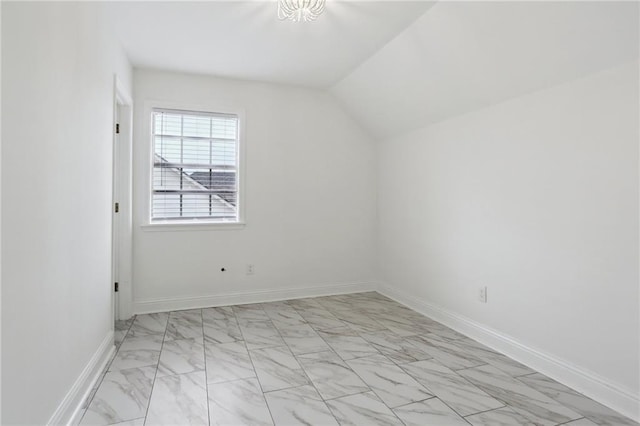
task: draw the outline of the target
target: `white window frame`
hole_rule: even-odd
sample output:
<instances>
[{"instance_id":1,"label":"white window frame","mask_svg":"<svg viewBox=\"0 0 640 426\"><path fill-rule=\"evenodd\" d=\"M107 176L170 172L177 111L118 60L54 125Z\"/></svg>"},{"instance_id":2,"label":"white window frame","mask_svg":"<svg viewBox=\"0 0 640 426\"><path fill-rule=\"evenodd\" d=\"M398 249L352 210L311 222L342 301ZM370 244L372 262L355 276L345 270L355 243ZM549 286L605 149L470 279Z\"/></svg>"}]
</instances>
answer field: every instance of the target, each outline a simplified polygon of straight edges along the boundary
<instances>
[{"instance_id":1,"label":"white window frame","mask_svg":"<svg viewBox=\"0 0 640 426\"><path fill-rule=\"evenodd\" d=\"M160 101L147 101L144 108L143 131L145 138L145 158L143 163L146 168L144 175L146 179L144 187L147 193L144 198L145 204L143 208L145 218L141 227L144 231L195 231L218 230L233 230L244 229L246 221L245 172L246 167L245 154L246 149L244 136L245 114L243 109L210 104L190 104ZM218 114L228 114L238 116L238 129L237 146L238 154L237 177L237 198L238 220L233 222L215 222L204 218L192 219L152 220L153 176L154 147L153 138L153 111L162 109L189 112L200 112Z\"/></svg>"}]
</instances>

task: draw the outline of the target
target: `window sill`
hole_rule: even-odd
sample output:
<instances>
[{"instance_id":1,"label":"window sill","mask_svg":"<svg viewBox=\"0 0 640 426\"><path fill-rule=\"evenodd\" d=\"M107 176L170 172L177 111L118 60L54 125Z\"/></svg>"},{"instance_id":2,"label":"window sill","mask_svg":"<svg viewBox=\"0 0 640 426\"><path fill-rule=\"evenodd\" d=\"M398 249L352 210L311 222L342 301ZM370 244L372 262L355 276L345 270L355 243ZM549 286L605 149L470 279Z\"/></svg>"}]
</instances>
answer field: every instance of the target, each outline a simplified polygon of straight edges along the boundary
<instances>
[{"instance_id":1,"label":"window sill","mask_svg":"<svg viewBox=\"0 0 640 426\"><path fill-rule=\"evenodd\" d=\"M217 223L203 222L159 222L157 223L153 223L141 225L140 228L144 231L150 231L154 232L159 231L163 232L184 231L214 231L237 230L241 230L245 228L245 223L243 222Z\"/></svg>"}]
</instances>

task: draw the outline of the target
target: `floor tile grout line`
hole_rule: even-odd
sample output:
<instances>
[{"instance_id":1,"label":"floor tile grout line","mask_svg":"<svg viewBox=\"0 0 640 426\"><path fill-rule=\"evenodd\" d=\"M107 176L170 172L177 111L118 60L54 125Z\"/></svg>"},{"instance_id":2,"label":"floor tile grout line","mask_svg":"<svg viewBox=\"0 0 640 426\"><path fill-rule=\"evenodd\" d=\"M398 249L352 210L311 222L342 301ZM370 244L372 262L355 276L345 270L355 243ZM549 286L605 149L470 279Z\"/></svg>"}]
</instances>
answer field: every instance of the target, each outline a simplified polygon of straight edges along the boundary
<instances>
[{"instance_id":1,"label":"floor tile grout line","mask_svg":"<svg viewBox=\"0 0 640 426\"><path fill-rule=\"evenodd\" d=\"M405 424L405 422L395 413L394 409L387 404L374 389L370 389L376 396L394 415L401 423ZM351 369L367 386L372 387L362 378L363 377L359 374L354 370L347 364ZM385 356L381 354L380 355L384 357L392 363L394 363L390 360ZM413 377L409 375L413 380L417 382ZM425 387L420 384L422 387L426 389L426 387ZM436 395L432 395L433 398ZM356 359L360 359L358 358L353 358ZM417 401L412 401L415 402L419 402ZM362 357L360 358L364 358L366 357ZM408 375L406 372L404 373ZM347 363L346 360L345 363Z\"/></svg>"},{"instance_id":2,"label":"floor tile grout line","mask_svg":"<svg viewBox=\"0 0 640 426\"><path fill-rule=\"evenodd\" d=\"M572 411L582 416L582 418L586 418L591 421L583 411L581 407L580 409L573 407L569 407L565 405L558 399L556 397L550 396L534 387L528 384L521 380L522 377L531 376L529 375L538 374L535 372L527 375L517 376L512 378L528 388L532 389L537 392L545 396L563 407L567 408ZM589 398L585 396L572 389L567 387L570 390L576 393L582 397ZM563 424L571 422L580 419L572 419L567 422L563 423Z\"/></svg>"},{"instance_id":3,"label":"floor tile grout line","mask_svg":"<svg viewBox=\"0 0 640 426\"><path fill-rule=\"evenodd\" d=\"M406 425L406 424L394 411L394 409L388 406L373 389L369 388L369 390L341 396L333 398L323 400L332 413L340 425L339 421L333 412L330 405L325 402L329 401L330 402L345 398L350 397L357 395L362 395L367 393L371 393L375 395L375 397L379 399L382 404L393 414L393 416L399 420L401 424ZM356 376L358 376L366 386L370 387L356 372L352 370Z\"/></svg>"},{"instance_id":4,"label":"floor tile grout line","mask_svg":"<svg viewBox=\"0 0 640 426\"><path fill-rule=\"evenodd\" d=\"M495 368L505 375L505 378L509 378L519 383L523 386L538 392L544 395L552 400L560 406L573 411L576 414L582 416L568 420L559 424L568 424L577 420L584 419L590 419L590 416L584 415L582 410L577 410L562 403L561 400L550 396L538 390L537 388L525 383L523 379L534 374L540 374L539 372L534 370L529 373L514 375L496 366L491 362L487 361L485 357L478 357L473 350L470 355L476 355L475 357L480 359L486 363L479 365L455 370L451 369L455 375L469 381L463 376L459 374L465 371L488 366ZM366 327L361 327L354 323L356 327L351 326L352 324L336 317L334 312L338 312L339 315L341 310L331 309L331 301L330 299L324 304L320 304L320 308L337 319L354 332L356 336L362 337L362 334L367 332L376 333L387 330L393 333L395 333L384 325L382 330L367 331ZM314 387L318 393L317 388L302 365L298 360L298 356L303 356L308 354L330 351L334 353L336 352L330 344L329 349L322 351L309 352L305 354L294 354L290 346L282 336L280 328L276 327L274 321L269 317L269 321L283 341L284 344L294 357L300 366L310 385ZM97 390L101 387L106 375L110 370L112 364L120 351L122 345L128 336L134 323L136 318L134 317L126 331L123 338L113 356L108 362L100 379L100 383L96 384L91 400L95 397ZM146 423L148 417L150 406L150 401L157 382L160 359L164 345L167 341L167 329L171 312L170 310L167 320L160 349L160 354L157 362L146 411L144 418L144 422ZM364 308L357 311L357 314L369 319L371 319L371 312L372 308L376 303L376 298L362 298L362 301L367 304ZM208 373L206 367L206 339L204 333L204 313L202 309L200 309L200 314L202 322L203 342L203 350L205 358L205 381L208 382ZM464 416L461 415L452 409L457 414L468 422L465 418L475 415L506 408L509 409L513 409L513 407L507 403L506 405L475 413ZM412 375L406 372L402 366L414 362L418 362L423 360L410 361L402 363L399 363L391 359L383 353L380 354L388 359L394 365L398 367L415 380L418 381ZM264 398L266 394L263 389L259 379L257 377L257 372L251 356L251 351L248 350L245 339L243 341L250 359L253 370L261 390ZM301 310L292 307L303 319L305 324L308 324L321 339L326 343L326 339L319 335L319 333L325 330L312 326L300 313ZM446 340L450 342L464 353L465 351L463 345L455 344L465 338L475 341L474 340L463 335L455 339ZM243 339L244 339L244 335L240 326L238 318L232 310L236 324ZM345 299L341 297L335 301L341 304L349 303ZM570 388L568 388L587 400L594 401ZM87 401L85 411L82 416L84 417L91 402L92 401ZM368 354L363 356L350 359L349 360L369 357L375 354ZM505 405L505 401L496 398L492 395L488 395L494 399ZM385 404L384 405L393 412L393 410L402 407L402 406L392 408ZM403 336L398 335L404 342L409 336ZM434 394L435 397L447 406L449 405ZM365 339L369 345L373 346L379 353L381 351ZM380 398L375 391L371 390L372 391L360 392L362 393L371 392ZM264 304L260 304L260 309L265 312ZM349 367L354 374L360 378L362 377ZM423 385L429 393L433 393L427 386ZM296 388L300 386L292 386L294 387L285 388L280 390ZM273 421L273 416L267 403L267 406ZM320 395L323 401L329 401L332 399L325 399ZM433 399L433 397L421 400L424 401ZM207 400L208 398L208 383L206 383L207 389ZM324 299L324 297L312 298L315 299ZM428 328L425 324L426 329L425 330L428 334ZM437 359L432 357L430 359L437 361ZM390 306L385 308L391 311ZM421 317L429 318L421 314L420 314ZM504 355L499 352L495 352L499 355ZM477 387L474 383L471 383L472 386ZM414 403L419 401L409 402L408 404ZM313 309L318 307L312 305ZM422 335L421 332L415 335ZM332 398L334 399L338 399L343 397ZM260 350L265 348L256 348ZM340 356L337 356L344 362ZM401 305L396 302L396 304Z\"/></svg>"},{"instance_id":5,"label":"floor tile grout line","mask_svg":"<svg viewBox=\"0 0 640 426\"><path fill-rule=\"evenodd\" d=\"M435 395L429 388L418 381L417 379L407 372L400 366L378 350L378 352L388 360L395 366L399 368L402 372L410 377L427 391L432 396L419 401L414 401L393 408L388 406L373 389L371 390L390 411L399 419L401 423L406 424L398 415L395 411L395 409L408 405L429 400L435 398L437 399L450 409L467 423L470 423L451 407ZM360 375L347 364L348 367L366 384ZM356 333L362 338L370 344L365 338L361 336L362 332L356 330ZM352 358L357 359L365 358L369 356L374 356L375 354L362 357ZM396 335L394 332L386 327L384 329ZM407 337L399 336L402 340L406 340ZM376 334L376 331L372 332Z\"/></svg>"},{"instance_id":6,"label":"floor tile grout line","mask_svg":"<svg viewBox=\"0 0 640 426\"><path fill-rule=\"evenodd\" d=\"M158 360L156 364L156 368L149 396L147 403L147 407L145 412L143 426L145 426L147 422L150 406L151 399L153 395L153 391L156 383L160 360L162 353L162 351L166 337L169 320L171 315L171 310L168 313L162 342L158 356Z\"/></svg>"},{"instance_id":7,"label":"floor tile grout line","mask_svg":"<svg viewBox=\"0 0 640 426\"><path fill-rule=\"evenodd\" d=\"M357 392L333 398L324 398L311 378L305 368L303 364L298 361L298 356L294 355L294 356L303 370L305 374L320 396L323 401L327 401L344 397L373 391L366 382L364 382L360 376L347 364L345 360L340 357L331 346L329 346L327 342L324 342L328 345L329 349L327 350L309 353L307 354L300 354L299 356L301 357L305 355L314 354L325 352L330 352L334 354L343 363L345 367L356 375L368 389L367 391ZM320 335L319 337L324 340Z\"/></svg>"},{"instance_id":8,"label":"floor tile grout line","mask_svg":"<svg viewBox=\"0 0 640 426\"><path fill-rule=\"evenodd\" d=\"M393 410L405 407L409 405L410 405L427 401L434 399L439 399L436 395L431 395L430 397L419 400L413 401L408 402L397 406L392 407L386 406L393 411Z\"/></svg>"},{"instance_id":9,"label":"floor tile grout line","mask_svg":"<svg viewBox=\"0 0 640 426\"><path fill-rule=\"evenodd\" d=\"M242 338L245 343L245 347L255 375L255 379L259 387L262 394L263 399L271 418L272 424L276 425L273 414L265 396L264 389L260 380L258 376L256 367L246 342L245 337L236 314L234 310L233 311L233 307L238 305L231 305L231 312L233 313L234 317Z\"/></svg>"},{"instance_id":10,"label":"floor tile grout line","mask_svg":"<svg viewBox=\"0 0 640 426\"><path fill-rule=\"evenodd\" d=\"M369 391L361 392L353 394L351 395L357 395L360 393L373 392L388 409L403 423L401 419L397 416L393 410L393 408L389 407L380 397L373 388L371 390L371 386L348 364L347 365L347 361L352 361L350 360L365 358L379 354L387 359L395 366L396 366L396 364L379 351L377 348L373 348L376 349L377 353L378 354L374 354L374 353L360 357L355 357L348 360L343 359L339 354L338 356L347 367L350 370L368 387L369 387ZM351 329L356 333L356 335L362 339L371 347L371 343L370 343L360 335L362 332L355 330ZM320 338L324 340L327 345L333 349L333 348L321 335ZM409 375L414 381L415 379L413 377L405 372L405 374ZM390 331L385 327L382 329ZM430 394L432 395L431 398L435 397L435 395ZM426 389L426 387L421 385L422 384L418 383L419 384ZM332 398L335 399L341 398L343 397L339 397L337 398ZM375 331L372 332L375 333ZM418 401L413 401L416 402Z\"/></svg>"},{"instance_id":11,"label":"floor tile grout line","mask_svg":"<svg viewBox=\"0 0 640 426\"><path fill-rule=\"evenodd\" d=\"M502 406L480 411L479 412L471 413L466 415L462 415L460 416L464 418L474 416L480 414L486 413L507 408L511 408L509 405L504 403L503 401L497 400L499 402L505 405Z\"/></svg>"},{"instance_id":12,"label":"floor tile grout line","mask_svg":"<svg viewBox=\"0 0 640 426\"><path fill-rule=\"evenodd\" d=\"M460 358L464 358L464 356L457 354L454 350L452 354L449 349L445 347L445 348L440 347L431 343L431 342L427 337L427 342L424 343L428 346L432 346L434 349L444 353L446 355ZM478 359L476 360L482 363L468 367L464 367L459 369L455 369L447 367L454 371L463 370L487 365L491 365L490 363L483 359L474 355L471 355L472 357ZM451 343L449 342L440 342L443 343Z\"/></svg>"},{"instance_id":13,"label":"floor tile grout line","mask_svg":"<svg viewBox=\"0 0 640 426\"><path fill-rule=\"evenodd\" d=\"M203 350L203 360L205 376L205 383L204 383L206 395L207 419L209 426L211 423L211 417L209 399L209 386L208 381L207 358L207 352L205 335L204 326L204 316L203 309L200 309L201 323L202 334Z\"/></svg>"},{"instance_id":14,"label":"floor tile grout line","mask_svg":"<svg viewBox=\"0 0 640 426\"><path fill-rule=\"evenodd\" d=\"M134 315L133 319L126 330L125 334L122 340L119 345L114 345L116 349L112 356L106 364L102 371L101 370L100 376L92 389L90 394L87 396L87 400L83 402L84 408L81 416L77 424L81 423L103 382L104 382L104 379L109 372L110 367L118 353L132 325L135 320L136 315ZM115 323L116 319L114 322L114 335L115 333Z\"/></svg>"},{"instance_id":15,"label":"floor tile grout line","mask_svg":"<svg viewBox=\"0 0 640 426\"><path fill-rule=\"evenodd\" d=\"M458 371L470 369L487 365L492 365L489 363L485 361L487 360L482 359L483 363L482 364L470 367L462 368L464 369L455 370L451 369L455 374L459 376L460 375L456 372ZM451 339L455 342L456 340L460 340L466 337L467 336L461 335L463 336L456 338L458 339ZM450 408L457 414L466 421L467 420L456 411L449 407ZM356 330L355 330L358 335L359 335L363 332ZM505 404L505 402L501 400L496 400L503 404ZM496 398L490 395L488 395L494 399L496 399ZM393 412L393 408L389 407L387 408L391 409ZM373 392L377 394L374 389ZM365 315L366 317L366 313L361 315ZM474 387L478 387L476 386L472 384ZM449 405L445 403L445 405L446 405L448 406ZM420 335L419 333L416 335ZM445 402L441 400L443 403ZM354 329L351 327L350 327L350 328ZM371 355L366 355L369 356Z\"/></svg>"},{"instance_id":16,"label":"floor tile grout line","mask_svg":"<svg viewBox=\"0 0 640 426\"><path fill-rule=\"evenodd\" d=\"M375 391L375 390L371 388L371 387L360 375L347 364L346 360L342 359L336 352L336 354L351 371L371 390L365 392L361 392L359 393L373 392L376 396L393 414L402 424L405 424L397 415L386 403L384 403L380 397ZM334 348L325 341L326 344L333 349ZM320 338L324 340L324 339L321 335ZM333 411L331 409L331 411L333 415ZM335 419L335 415L334 413L334 417ZM336 420L338 421L337 417ZM369 344L368 341L367 344ZM321 395L320 395L321 397L323 396ZM356 333L357 335L357 330ZM337 399L339 398L334 398ZM382 356L384 356L383 354ZM340 398L342 398L341 396ZM359 334L358 335L359 337ZM330 410L330 407L329 408Z\"/></svg>"},{"instance_id":17,"label":"floor tile grout line","mask_svg":"<svg viewBox=\"0 0 640 426\"><path fill-rule=\"evenodd\" d=\"M281 339L284 341L292 355L300 367L301 370L305 376L308 382L307 385L311 385L315 390L319 397L322 402L336 422L337 424L341 424L340 423L328 405L327 405L317 387L313 381L304 368L304 366L300 363L295 355L284 339L280 331L278 329L277 331ZM324 341L324 339L316 332L319 338ZM327 347L331 348L326 341L325 342ZM300 386L305 386L304 384Z\"/></svg>"},{"instance_id":18,"label":"floor tile grout line","mask_svg":"<svg viewBox=\"0 0 640 426\"><path fill-rule=\"evenodd\" d=\"M580 415L580 416L584 416L581 412L562 403L554 398L547 395L533 387L523 382L517 378L510 375L489 364L485 364L501 372L508 379L514 380L527 389L535 392L543 396L547 399L551 401L560 407L568 410ZM493 398L501 402L511 409L526 418L526 416L520 413L516 407L510 404L501 397L489 393L483 389L482 390ZM569 421L578 420L577 419L570 419ZM479 386L472 382L473 385ZM472 367L472 369L477 367ZM528 410L523 410L528 412Z\"/></svg>"},{"instance_id":19,"label":"floor tile grout line","mask_svg":"<svg viewBox=\"0 0 640 426\"><path fill-rule=\"evenodd\" d=\"M307 355L320 354L318 353L329 352L335 353L331 348L330 346L329 349L321 350L317 351L294 354L294 358L295 356L297 360L298 357L303 357Z\"/></svg>"},{"instance_id":20,"label":"floor tile grout line","mask_svg":"<svg viewBox=\"0 0 640 426\"><path fill-rule=\"evenodd\" d=\"M133 315L132 319L129 325L126 330L125 334L123 337L122 341L117 345L119 351L119 348L126 338L137 316L138 315ZM115 332L115 324L114 326L114 334Z\"/></svg>"},{"instance_id":21,"label":"floor tile grout line","mask_svg":"<svg viewBox=\"0 0 640 426\"><path fill-rule=\"evenodd\" d=\"M334 401L340 399L357 395L359 395L367 393L373 393L378 397L372 389L369 389L365 391L361 391L349 394L330 398L322 399L326 402ZM390 409L388 406L386 407Z\"/></svg>"},{"instance_id":22,"label":"floor tile grout line","mask_svg":"<svg viewBox=\"0 0 640 426\"><path fill-rule=\"evenodd\" d=\"M530 386L520 380L520 378L528 376L535 374L540 374L547 378L549 376L544 375L540 372L532 369L533 372L515 376L505 372L491 363L487 363L479 366L470 367L458 370L454 370L455 374L457 372L487 365L491 366L501 371L510 377L518 381L527 387L544 395L553 401L560 406L575 412L577 414L581 414L588 420L593 421L588 417L583 415L581 411L563 404L560 400L545 394ZM582 397L592 402L599 404L598 402L575 390L571 388L570 389ZM476 340L468 336L463 335L463 337L454 340L459 341L466 337L466 338L478 343L480 343ZM630 419L629 418L613 410L616 415L621 416L626 420ZM499 399L497 399L501 402L506 404L505 406L509 408L513 408L512 406ZM506 355L498 351L493 351L498 354L506 357L512 359ZM575 421L581 419L573 419L568 421L568 423ZM419 314L422 316L431 319L431 318L425 315ZM522 364L525 367L530 368L528 365ZM447 326L437 321L436 322L447 327ZM400 303L396 301L399 304L403 306L407 306ZM408 308L415 312L412 308ZM491 396L495 399L498 398ZM566 422L562 424L566 424Z\"/></svg>"},{"instance_id":23,"label":"floor tile grout line","mask_svg":"<svg viewBox=\"0 0 640 426\"><path fill-rule=\"evenodd\" d=\"M426 388L442 401L446 405L462 418L484 412L490 411L508 406L505 402L489 394L464 377L459 375L455 370L453 370L441 363L437 359L433 358L430 361L442 366L448 369L461 380L464 380L467 385L481 392L488 397L502 404L502 407L497 407L487 410L479 411L481 412L465 415L464 415L459 412L431 390L427 385L422 384L422 382L417 378L400 366L403 370Z\"/></svg>"},{"instance_id":24,"label":"floor tile grout line","mask_svg":"<svg viewBox=\"0 0 640 426\"><path fill-rule=\"evenodd\" d=\"M475 350L475 355L479 358L501 370L513 377L525 376L537 373L527 366L502 353L496 351L468 337L464 336L465 337L452 341L455 346L457 343L459 348L465 351L474 352ZM502 357L514 363L533 371L525 373L513 375L493 364L497 362L491 358L496 356ZM473 344L466 343L459 347L460 343L464 338L487 348L486 349L478 348L469 348L469 346L473 346Z\"/></svg>"},{"instance_id":25,"label":"floor tile grout line","mask_svg":"<svg viewBox=\"0 0 640 426\"><path fill-rule=\"evenodd\" d=\"M404 353L405 351L401 346L399 350L390 348L386 346L369 341L363 334L367 335L370 334L376 334L376 332L364 332L359 334L360 338L361 337L371 345L380 346L384 348L388 349L393 352L399 352ZM390 333L402 340L402 342L430 356L429 359L434 358L429 354L423 351L419 348L412 342L409 341L405 338L395 333L391 330L386 330ZM398 362L392 359L393 362L398 365L407 363L421 361L415 358L414 361ZM382 351L376 347L379 352L386 356ZM389 340L384 340L386 344Z\"/></svg>"},{"instance_id":26,"label":"floor tile grout line","mask_svg":"<svg viewBox=\"0 0 640 426\"><path fill-rule=\"evenodd\" d=\"M463 418L466 417L445 401L429 388L429 386L424 384L424 383L404 368L403 366L411 363L405 363L398 366L407 374L412 377L443 403L459 416ZM434 362L439 365L440 365L449 370L458 378L465 381L465 383L483 393L487 396L503 404L503 401L498 400L485 392L469 381L465 378L461 376L454 370L448 367L440 362L436 359L432 357L428 361ZM426 360L413 361L417 363L417 362L426 361Z\"/></svg>"},{"instance_id":27,"label":"floor tile grout line","mask_svg":"<svg viewBox=\"0 0 640 426\"><path fill-rule=\"evenodd\" d=\"M438 399L460 417L464 419L464 416L448 403L440 397L427 386L407 371L404 368L400 367L404 372L413 378ZM484 392L471 383L467 381L470 385L484 393ZM499 402L504 403L496 399L485 393L488 396L494 399ZM455 371L451 370L454 374L455 374Z\"/></svg>"},{"instance_id":28,"label":"floor tile grout line","mask_svg":"<svg viewBox=\"0 0 640 426\"><path fill-rule=\"evenodd\" d=\"M381 355L388 359L394 365L398 367L406 374L428 391L432 396L423 400L410 402L403 405L408 405L414 403L436 398L453 411L457 415L461 418L466 422L469 423L463 416L439 398L429 389L424 385L417 380L417 379L407 372L400 366L392 360L385 355L381 353ZM364 332L355 330L356 334L365 340L368 344L372 344L362 337L361 334L366 333L376 333L376 331L370 332ZM400 407L390 407L385 403L381 400L386 407L390 410L397 416L401 422L402 420L397 415L393 409ZM366 383L358 373L349 366L348 367L363 381L366 385ZM376 354L372 354L361 357L356 357L349 360L365 358L370 356L374 356ZM384 329L396 335L393 331L388 329L389 328L384 327ZM378 394L372 389L371 391L379 398L380 398ZM397 336L406 341L406 337L400 336ZM457 376L457 374L454 370L450 370L453 371ZM346 359L342 361L346 363ZM368 314L361 314L366 316ZM430 358L433 359L433 357Z\"/></svg>"},{"instance_id":29,"label":"floor tile grout line","mask_svg":"<svg viewBox=\"0 0 640 426\"><path fill-rule=\"evenodd\" d=\"M534 372L526 375L514 376L509 375L505 373L508 377L516 381L523 386L536 392L540 394L553 401L559 405L569 409L569 410L573 411L578 414L584 416L584 414L578 410L567 406L562 403L557 399L548 395L534 387L522 381L521 378L538 372ZM578 393L579 395L584 396L584 395ZM570 421L578 420L574 419ZM495 368L499 370L496 366Z\"/></svg>"},{"instance_id":30,"label":"floor tile grout line","mask_svg":"<svg viewBox=\"0 0 640 426\"><path fill-rule=\"evenodd\" d=\"M455 414L467 423L471 424L466 418L459 413L443 400L434 394L431 398L423 399L425 400L411 402L407 404L402 405L402 406L395 407L391 410L393 411L400 408L405 407L409 405L426 401L429 401L433 399L437 399L439 401L448 408Z\"/></svg>"},{"instance_id":31,"label":"floor tile grout line","mask_svg":"<svg viewBox=\"0 0 640 426\"><path fill-rule=\"evenodd\" d=\"M213 385L221 385L228 384L236 382L245 381L254 379L258 380L256 376L253 376L249 377L245 377L235 378L218 382L211 382L208 384ZM264 392L262 393L267 393L272 391L266 391L268 392Z\"/></svg>"}]
</instances>

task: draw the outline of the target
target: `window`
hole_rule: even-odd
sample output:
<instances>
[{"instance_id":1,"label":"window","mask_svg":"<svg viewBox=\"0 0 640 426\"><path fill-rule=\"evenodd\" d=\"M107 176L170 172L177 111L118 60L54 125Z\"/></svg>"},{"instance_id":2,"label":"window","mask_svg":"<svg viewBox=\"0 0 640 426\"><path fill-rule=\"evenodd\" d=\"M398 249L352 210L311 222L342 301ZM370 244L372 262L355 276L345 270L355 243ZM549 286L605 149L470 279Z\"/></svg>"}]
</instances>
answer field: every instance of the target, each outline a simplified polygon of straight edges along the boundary
<instances>
[{"instance_id":1,"label":"window","mask_svg":"<svg viewBox=\"0 0 640 426\"><path fill-rule=\"evenodd\" d=\"M215 223L239 223L239 217L239 144L239 115L202 112L159 109L152 109L153 169L151 215L151 222L166 221L181 221Z\"/></svg>"}]
</instances>

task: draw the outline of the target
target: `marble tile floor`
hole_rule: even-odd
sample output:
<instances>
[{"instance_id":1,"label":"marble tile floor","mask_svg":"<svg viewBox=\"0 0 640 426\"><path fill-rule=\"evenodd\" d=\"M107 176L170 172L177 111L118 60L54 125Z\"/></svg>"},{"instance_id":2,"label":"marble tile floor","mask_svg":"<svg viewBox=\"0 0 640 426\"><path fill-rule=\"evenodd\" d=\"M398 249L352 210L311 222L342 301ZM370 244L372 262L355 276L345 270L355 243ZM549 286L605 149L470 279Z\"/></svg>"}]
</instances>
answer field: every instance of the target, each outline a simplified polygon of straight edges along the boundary
<instances>
[{"instance_id":1,"label":"marble tile floor","mask_svg":"<svg viewBox=\"0 0 640 426\"><path fill-rule=\"evenodd\" d=\"M360 425L573 425L638 425L632 421L571 389L377 293L371 292L256 304L199 309L142 315L116 324L115 337L117 352L84 404L80 425Z\"/></svg>"}]
</instances>

